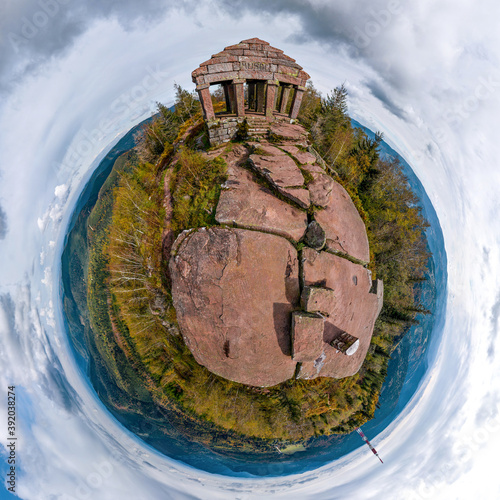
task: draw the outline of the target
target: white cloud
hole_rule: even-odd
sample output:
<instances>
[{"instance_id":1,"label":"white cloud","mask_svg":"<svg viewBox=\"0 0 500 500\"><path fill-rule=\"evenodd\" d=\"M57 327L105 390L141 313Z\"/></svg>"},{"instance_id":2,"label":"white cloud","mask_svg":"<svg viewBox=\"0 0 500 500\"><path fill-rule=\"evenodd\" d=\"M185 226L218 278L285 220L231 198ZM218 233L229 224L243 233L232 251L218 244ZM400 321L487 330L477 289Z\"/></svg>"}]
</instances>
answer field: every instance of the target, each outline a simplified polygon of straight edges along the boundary
<instances>
[{"instance_id":1,"label":"white cloud","mask_svg":"<svg viewBox=\"0 0 500 500\"><path fill-rule=\"evenodd\" d=\"M137 7L128 2L121 8L109 2L75 4L52 19L53 38L48 27L28 41L14 59L5 52L1 74L6 97L0 105L0 256L4 264L0 269L0 382L3 388L13 381L24 390L22 465L19 492L25 499L68 498L252 498L498 498L500 483L492 468L500 441L499 403L500 399L498 315L500 244L498 193L500 182L497 148L500 77L500 34L497 29L498 5L491 1L426 1L409 4L397 1L329 2L317 0L264 2L258 0L242 2L197 2L192 9L165 12L160 2L149 2L147 13L154 13L156 21L136 21ZM202 61L225 46L253 36L263 38L297 59L324 92L347 80L352 115L370 128L383 131L388 142L409 159L431 198L443 228L448 260L448 303L443 336L422 386L395 422L373 441L386 462L381 466L363 448L337 462L299 476L262 479L235 479L203 473L164 458L126 432L101 406L74 365L58 314L57 277L63 230L79 192L106 148L151 110L156 100L171 101L174 81L191 89L190 73ZM31 21L42 3L19 2L2 16L3 33L15 32L24 15ZM0 412L5 415L5 402L1 399Z\"/></svg>"}]
</instances>

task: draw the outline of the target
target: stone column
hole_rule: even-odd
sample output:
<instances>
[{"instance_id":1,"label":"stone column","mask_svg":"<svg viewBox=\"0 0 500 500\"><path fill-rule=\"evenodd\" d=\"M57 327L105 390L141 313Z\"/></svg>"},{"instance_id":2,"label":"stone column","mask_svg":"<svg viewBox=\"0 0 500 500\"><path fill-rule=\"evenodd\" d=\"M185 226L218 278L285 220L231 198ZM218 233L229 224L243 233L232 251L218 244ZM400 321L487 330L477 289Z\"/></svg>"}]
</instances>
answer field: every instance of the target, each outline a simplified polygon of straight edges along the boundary
<instances>
[{"instance_id":1,"label":"stone column","mask_svg":"<svg viewBox=\"0 0 500 500\"><path fill-rule=\"evenodd\" d=\"M292 88L292 86L290 85L286 85L284 86L283 86L280 104L279 112L285 115L288 103L288 102Z\"/></svg>"},{"instance_id":2,"label":"stone column","mask_svg":"<svg viewBox=\"0 0 500 500\"><path fill-rule=\"evenodd\" d=\"M256 91L257 97L256 111L260 113L261 112L265 112L266 88L266 82L257 82L256 87L257 93Z\"/></svg>"},{"instance_id":3,"label":"stone column","mask_svg":"<svg viewBox=\"0 0 500 500\"><path fill-rule=\"evenodd\" d=\"M295 91L295 95L292 107L290 114L290 118L292 119L296 119L298 115L300 108L303 96L304 93L306 89L302 86L298 86Z\"/></svg>"},{"instance_id":4,"label":"stone column","mask_svg":"<svg viewBox=\"0 0 500 500\"><path fill-rule=\"evenodd\" d=\"M230 104L231 113L236 113L236 109L237 109L235 92L234 85L230 82L227 86L228 93Z\"/></svg>"},{"instance_id":5,"label":"stone column","mask_svg":"<svg viewBox=\"0 0 500 500\"><path fill-rule=\"evenodd\" d=\"M250 111L254 111L257 109L256 100L256 84L254 83L247 83L248 95L247 97L248 101L248 110Z\"/></svg>"},{"instance_id":6,"label":"stone column","mask_svg":"<svg viewBox=\"0 0 500 500\"><path fill-rule=\"evenodd\" d=\"M215 115L214 111L210 92L209 88L211 84L201 84L197 85L196 89L198 92L205 120L208 121L215 119Z\"/></svg>"},{"instance_id":7,"label":"stone column","mask_svg":"<svg viewBox=\"0 0 500 500\"><path fill-rule=\"evenodd\" d=\"M266 117L269 121L273 119L274 115L275 106L277 93L278 83L273 80L268 80L267 85L267 89L266 106L265 113Z\"/></svg>"},{"instance_id":8,"label":"stone column","mask_svg":"<svg viewBox=\"0 0 500 500\"><path fill-rule=\"evenodd\" d=\"M223 86L224 95L226 108L226 113L230 114L231 112L232 114L232 105L229 90L231 84L227 83L224 83Z\"/></svg>"},{"instance_id":9,"label":"stone column","mask_svg":"<svg viewBox=\"0 0 500 500\"><path fill-rule=\"evenodd\" d=\"M239 118L245 116L244 92L244 85L245 79L235 79L233 80L236 102L236 113Z\"/></svg>"}]
</instances>

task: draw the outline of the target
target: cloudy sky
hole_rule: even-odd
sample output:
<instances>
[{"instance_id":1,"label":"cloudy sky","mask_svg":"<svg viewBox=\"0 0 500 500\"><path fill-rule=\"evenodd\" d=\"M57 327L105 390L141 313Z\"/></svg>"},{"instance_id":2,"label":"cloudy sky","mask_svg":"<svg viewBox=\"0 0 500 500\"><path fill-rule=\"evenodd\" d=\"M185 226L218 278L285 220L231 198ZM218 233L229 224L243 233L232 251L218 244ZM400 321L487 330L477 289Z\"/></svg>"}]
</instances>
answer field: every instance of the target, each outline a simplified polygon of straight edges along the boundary
<instances>
[{"instance_id":1,"label":"cloudy sky","mask_svg":"<svg viewBox=\"0 0 500 500\"><path fill-rule=\"evenodd\" d=\"M128 0L3 0L0 5L0 344L0 387L16 385L18 402L18 496L24 499L239 499L262 498L500 499L500 477L496 474L497 450L500 444L500 350L498 333L500 312L500 257L498 128L500 112L500 57L499 5L491 0L355 0L200 0L196 1ZM325 93L344 81L350 93L350 115L373 130L383 130L386 140L408 160L421 180L435 208L443 230L448 261L447 316L431 352L430 367L419 390L395 422L372 440L384 458L384 467L362 448L338 461L302 475L262 479L236 479L199 472L156 453L118 425L104 409L74 365L62 325L59 297L59 260L65 228L78 195L99 159L123 133L150 114L156 101L172 102L174 81L191 89L190 71L225 46L250 37L260 37L296 59L312 77L316 86ZM1 472L5 478L7 399L0 398ZM0 498L9 498L1 483Z\"/></svg>"}]
</instances>

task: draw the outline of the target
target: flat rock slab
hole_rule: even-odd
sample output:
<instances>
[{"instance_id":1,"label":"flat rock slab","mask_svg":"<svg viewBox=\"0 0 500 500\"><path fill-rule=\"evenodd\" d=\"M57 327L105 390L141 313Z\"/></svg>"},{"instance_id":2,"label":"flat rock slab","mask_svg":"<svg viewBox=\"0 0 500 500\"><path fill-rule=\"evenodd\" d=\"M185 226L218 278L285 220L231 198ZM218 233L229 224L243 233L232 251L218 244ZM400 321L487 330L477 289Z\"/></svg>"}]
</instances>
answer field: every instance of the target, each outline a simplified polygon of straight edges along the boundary
<instances>
[{"instance_id":1,"label":"flat rock slab","mask_svg":"<svg viewBox=\"0 0 500 500\"><path fill-rule=\"evenodd\" d=\"M292 187L301 187L304 183L304 179L302 173L295 163L292 158L280 151L280 155L260 155L254 154L250 156L250 163L252 167L266 178L274 185L279 188Z\"/></svg>"},{"instance_id":2,"label":"flat rock slab","mask_svg":"<svg viewBox=\"0 0 500 500\"><path fill-rule=\"evenodd\" d=\"M289 153L302 165L312 164L316 163L316 157L312 154L306 151L301 151L298 147L291 145L284 145L279 148Z\"/></svg>"},{"instance_id":3,"label":"flat rock slab","mask_svg":"<svg viewBox=\"0 0 500 500\"><path fill-rule=\"evenodd\" d=\"M369 248L365 225L355 206L346 190L339 184L333 180L330 202L324 210L320 210L315 213L315 219L325 230L327 241L327 247L333 250L347 254L361 261L365 262L369 262Z\"/></svg>"},{"instance_id":4,"label":"flat rock slab","mask_svg":"<svg viewBox=\"0 0 500 500\"><path fill-rule=\"evenodd\" d=\"M313 181L308 184L308 189L310 193L310 199L312 204L321 207L326 207L330 204L332 196L332 192L335 185L335 181L329 176L323 173L312 172Z\"/></svg>"},{"instance_id":5,"label":"flat rock slab","mask_svg":"<svg viewBox=\"0 0 500 500\"><path fill-rule=\"evenodd\" d=\"M282 237L248 230L214 227L209 229L202 228L185 234L169 264L172 281L172 295L180 329L185 341L198 363L224 378L245 384L263 387L275 385L294 376L296 364L291 357L291 313L299 304L299 270L296 249Z\"/></svg>"},{"instance_id":6,"label":"flat rock slab","mask_svg":"<svg viewBox=\"0 0 500 500\"><path fill-rule=\"evenodd\" d=\"M215 219L221 224L237 225L280 235L295 241L301 240L307 226L307 217L306 213L277 198L266 188L256 183L252 178L252 174L243 168L236 165L228 165L228 178L222 191L218 202Z\"/></svg>"},{"instance_id":7,"label":"flat rock slab","mask_svg":"<svg viewBox=\"0 0 500 500\"><path fill-rule=\"evenodd\" d=\"M322 287L306 286L303 289L301 296L301 305L304 310L308 312L318 312L324 315L330 315L329 311L334 310L335 293L331 289Z\"/></svg>"},{"instance_id":8,"label":"flat rock slab","mask_svg":"<svg viewBox=\"0 0 500 500\"><path fill-rule=\"evenodd\" d=\"M300 207L305 209L309 208L311 203L310 198L310 194L308 190L303 188L278 188L279 192L289 199L294 202Z\"/></svg>"},{"instance_id":9,"label":"flat rock slab","mask_svg":"<svg viewBox=\"0 0 500 500\"><path fill-rule=\"evenodd\" d=\"M317 173L321 174L325 174L325 171L320 165L316 164L305 164L301 167L305 170L306 170L312 174Z\"/></svg>"},{"instance_id":10,"label":"flat rock slab","mask_svg":"<svg viewBox=\"0 0 500 500\"><path fill-rule=\"evenodd\" d=\"M254 144L255 147L263 151L264 155L275 156L286 156L286 153L279 148L273 146L266 142L262 142L264 143L258 143Z\"/></svg>"},{"instance_id":11,"label":"flat rock slab","mask_svg":"<svg viewBox=\"0 0 500 500\"><path fill-rule=\"evenodd\" d=\"M320 376L339 378L351 376L358 371L366 355L371 339L374 325L378 311L378 301L376 293L370 293L372 282L370 273L362 266L326 252L317 252L306 247L302 251L304 282L305 286L325 287L332 290L335 298L327 312L329 316L325 319L324 332L324 347L322 355L314 361L304 363L299 374L300 378L310 379ZM328 344L343 332L346 332L359 339L359 349L351 356L347 356L333 348Z\"/></svg>"},{"instance_id":12,"label":"flat rock slab","mask_svg":"<svg viewBox=\"0 0 500 500\"><path fill-rule=\"evenodd\" d=\"M323 347L324 320L320 315L301 311L297 311L292 314L292 357L294 361L300 362L313 361L321 355Z\"/></svg>"},{"instance_id":13,"label":"flat rock slab","mask_svg":"<svg viewBox=\"0 0 500 500\"><path fill-rule=\"evenodd\" d=\"M275 122L271 124L270 131L274 134L280 136L283 140L298 143L304 146L307 142L307 132L302 126L295 124Z\"/></svg>"}]
</instances>

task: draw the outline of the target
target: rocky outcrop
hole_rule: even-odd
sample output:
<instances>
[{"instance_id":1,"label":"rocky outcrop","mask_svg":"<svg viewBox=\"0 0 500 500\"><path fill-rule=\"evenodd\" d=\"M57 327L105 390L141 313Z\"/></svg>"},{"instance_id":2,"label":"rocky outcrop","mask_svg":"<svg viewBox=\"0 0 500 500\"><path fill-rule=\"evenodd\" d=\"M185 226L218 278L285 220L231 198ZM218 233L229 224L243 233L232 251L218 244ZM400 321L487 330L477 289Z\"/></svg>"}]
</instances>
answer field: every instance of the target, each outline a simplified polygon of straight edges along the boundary
<instances>
[{"instance_id":1,"label":"rocky outcrop","mask_svg":"<svg viewBox=\"0 0 500 500\"><path fill-rule=\"evenodd\" d=\"M381 281L372 281L370 273L362 264L369 261L368 242L364 223L345 189L333 179L302 145L307 145L307 135L300 125L270 124L273 145L263 141L207 152L207 159L220 155L226 160L228 178L223 186L214 218L222 226L183 231L172 246L169 268L172 282L172 294L180 328L186 343L197 361L214 373L231 380L254 386L272 386L295 376L306 379L321 377L342 378L356 374L365 358L371 339L374 323L382 307L383 285ZM298 254L303 259L299 267Z\"/></svg>"},{"instance_id":2,"label":"rocky outcrop","mask_svg":"<svg viewBox=\"0 0 500 500\"><path fill-rule=\"evenodd\" d=\"M366 355L370 342L377 314L378 304L377 295L370 292L372 285L370 272L362 266L326 252L317 252L306 247L302 252L304 280L305 286L325 287L331 290L336 299L329 304L324 327L324 348L321 355L315 361L303 363L300 370L299 377L309 379L321 376L341 378L353 375L358 371ZM347 356L330 345L331 341L346 331L351 335L359 339L359 346L356 352L351 356Z\"/></svg>"},{"instance_id":3,"label":"rocky outcrop","mask_svg":"<svg viewBox=\"0 0 500 500\"><path fill-rule=\"evenodd\" d=\"M186 343L197 361L211 371L225 378L253 386L271 386L291 378L294 374L296 363L292 358L290 341L291 313L299 304L298 262L295 248L286 240L278 236L248 230L213 227L209 229L200 229L183 236L180 244L176 246L176 255L170 259L170 271L173 283L172 294L179 325Z\"/></svg>"},{"instance_id":4,"label":"rocky outcrop","mask_svg":"<svg viewBox=\"0 0 500 500\"><path fill-rule=\"evenodd\" d=\"M290 143L294 145L299 145L305 147L308 145L308 134L303 127L297 124L293 124L281 122L275 122L270 125L270 134L273 139L280 143L285 144Z\"/></svg>"},{"instance_id":5,"label":"rocky outcrop","mask_svg":"<svg viewBox=\"0 0 500 500\"><path fill-rule=\"evenodd\" d=\"M347 192L341 185L334 181L332 185L331 197L326 208L315 213L315 219L325 230L327 241L326 246L333 251L343 253L353 257L363 262L369 263L369 248L367 235L365 226L355 206Z\"/></svg>"},{"instance_id":6,"label":"rocky outcrop","mask_svg":"<svg viewBox=\"0 0 500 500\"><path fill-rule=\"evenodd\" d=\"M310 193L310 199L312 204L319 207L326 207L330 205L332 192L335 186L335 181L330 177L324 173L312 172L309 170L314 180L308 184L308 189Z\"/></svg>"},{"instance_id":7,"label":"rocky outcrop","mask_svg":"<svg viewBox=\"0 0 500 500\"><path fill-rule=\"evenodd\" d=\"M228 167L228 179L221 194L216 211L216 219L220 224L235 225L280 235L298 242L303 236L307 226L307 215L302 211L288 204L274 196L270 190L254 181L251 173L237 165L231 163Z\"/></svg>"},{"instance_id":8,"label":"rocky outcrop","mask_svg":"<svg viewBox=\"0 0 500 500\"><path fill-rule=\"evenodd\" d=\"M293 159L277 148L271 147L267 147L267 151L272 150L264 154L254 154L250 156L250 161L253 168L262 175L270 182L277 187L281 188L290 187L301 187L304 183L304 179L302 173L293 160Z\"/></svg>"},{"instance_id":9,"label":"rocky outcrop","mask_svg":"<svg viewBox=\"0 0 500 500\"><path fill-rule=\"evenodd\" d=\"M313 165L316 161L316 157L312 154L306 151L301 151L298 147L291 145L283 145L279 148L289 153L302 165Z\"/></svg>"}]
</instances>

